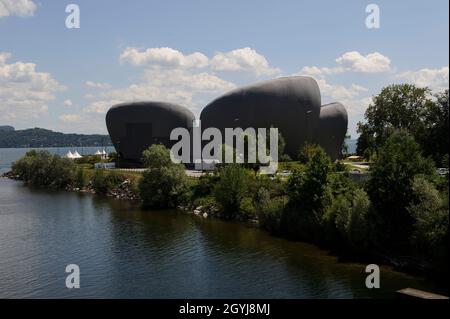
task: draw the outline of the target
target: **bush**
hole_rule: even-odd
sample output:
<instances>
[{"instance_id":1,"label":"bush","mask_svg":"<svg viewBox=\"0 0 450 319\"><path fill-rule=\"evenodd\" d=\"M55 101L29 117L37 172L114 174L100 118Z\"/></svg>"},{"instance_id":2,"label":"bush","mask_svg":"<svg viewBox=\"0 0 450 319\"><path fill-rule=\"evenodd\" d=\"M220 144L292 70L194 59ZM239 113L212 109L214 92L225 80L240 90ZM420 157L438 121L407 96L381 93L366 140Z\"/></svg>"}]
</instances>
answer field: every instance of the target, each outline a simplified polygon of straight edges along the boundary
<instances>
[{"instance_id":1,"label":"bush","mask_svg":"<svg viewBox=\"0 0 450 319\"><path fill-rule=\"evenodd\" d=\"M260 227L267 230L272 233L277 234L280 232L281 219L284 207L284 201L282 197L272 198L270 192L265 188L260 188L256 193L254 200L254 205L258 219Z\"/></svg>"},{"instance_id":2,"label":"bush","mask_svg":"<svg viewBox=\"0 0 450 319\"><path fill-rule=\"evenodd\" d=\"M411 244L419 253L428 257L440 259L448 259L448 238L449 216L448 195L441 196L434 186L423 177L418 176L414 178L412 186L412 194L414 198L413 202L409 205L408 210L414 220L413 231L411 237Z\"/></svg>"},{"instance_id":3,"label":"bush","mask_svg":"<svg viewBox=\"0 0 450 319\"><path fill-rule=\"evenodd\" d=\"M96 169L93 177L92 186L94 190L97 194L106 194L110 192L120 185L126 179L124 175L120 173L113 170L108 172L108 171L101 169Z\"/></svg>"},{"instance_id":4,"label":"bush","mask_svg":"<svg viewBox=\"0 0 450 319\"><path fill-rule=\"evenodd\" d=\"M87 181L87 179L83 169L79 168L77 171L75 179L75 186L78 188L82 188L86 185Z\"/></svg>"},{"instance_id":5,"label":"bush","mask_svg":"<svg viewBox=\"0 0 450 319\"><path fill-rule=\"evenodd\" d=\"M304 239L312 239L316 238L320 232L320 226L323 213L330 195L328 191L328 176L331 170L331 161L322 148L317 148L316 152L312 156L306 167L305 171L295 170L289 178L287 188L287 194L289 199L288 206L283 214L282 221L282 227L286 232L289 237Z\"/></svg>"},{"instance_id":6,"label":"bush","mask_svg":"<svg viewBox=\"0 0 450 319\"><path fill-rule=\"evenodd\" d=\"M35 186L42 186L56 189L60 189L65 187L73 182L75 173L75 166L71 160L56 155L52 155L47 151L34 151L34 150L27 153L24 157L13 163L12 168L12 174L18 176L18 178L26 182Z\"/></svg>"},{"instance_id":7,"label":"bush","mask_svg":"<svg viewBox=\"0 0 450 319\"><path fill-rule=\"evenodd\" d=\"M149 169L144 172L142 178L139 183L140 196L143 201L143 206L151 208L173 208L185 203L188 189L188 180L182 165L171 163L172 165Z\"/></svg>"},{"instance_id":8,"label":"bush","mask_svg":"<svg viewBox=\"0 0 450 319\"><path fill-rule=\"evenodd\" d=\"M342 194L335 197L327 211L325 221L333 221L338 232L342 238L346 239L347 243L353 248L363 249L369 246L371 238L371 234L369 218L369 212L371 204L367 194L364 190L358 188L346 194Z\"/></svg>"},{"instance_id":9,"label":"bush","mask_svg":"<svg viewBox=\"0 0 450 319\"><path fill-rule=\"evenodd\" d=\"M142 157L142 161L145 167L149 168L156 168L167 167L174 164L171 160L170 156L170 152L164 145L158 144L153 144L147 149L143 152Z\"/></svg>"},{"instance_id":10,"label":"bush","mask_svg":"<svg viewBox=\"0 0 450 319\"><path fill-rule=\"evenodd\" d=\"M99 155L86 155L82 157L77 159L74 159L75 163L80 164L88 164L91 166L89 167L94 167L94 164L97 163L102 162L101 156Z\"/></svg>"},{"instance_id":11,"label":"bush","mask_svg":"<svg viewBox=\"0 0 450 319\"><path fill-rule=\"evenodd\" d=\"M230 164L221 168L219 174L220 177L214 189L214 196L216 200L221 206L223 210L224 217L232 219L241 213L241 204L243 200L250 192L250 188L252 185L252 175L250 171L243 168L236 164Z\"/></svg>"},{"instance_id":12,"label":"bush","mask_svg":"<svg viewBox=\"0 0 450 319\"><path fill-rule=\"evenodd\" d=\"M406 208L413 199L412 184L413 178L420 173L430 177L435 174L433 168L432 161L425 159L421 154L419 146L410 134L405 131L397 130L390 135L378 152L378 157L371 167L371 176L367 186L368 193L376 211L379 213L382 223L380 231L383 233L386 241L394 241L400 244L406 244L405 242L410 235L413 220Z\"/></svg>"}]
</instances>

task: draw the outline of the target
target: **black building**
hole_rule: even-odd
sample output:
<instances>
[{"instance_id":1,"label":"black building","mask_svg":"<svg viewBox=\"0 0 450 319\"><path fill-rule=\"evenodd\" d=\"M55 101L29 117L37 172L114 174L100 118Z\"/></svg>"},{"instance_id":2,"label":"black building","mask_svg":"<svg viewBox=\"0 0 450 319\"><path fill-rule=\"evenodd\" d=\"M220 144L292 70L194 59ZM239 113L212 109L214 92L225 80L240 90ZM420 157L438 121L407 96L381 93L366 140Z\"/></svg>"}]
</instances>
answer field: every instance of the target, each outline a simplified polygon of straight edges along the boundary
<instances>
[{"instance_id":1,"label":"black building","mask_svg":"<svg viewBox=\"0 0 450 319\"><path fill-rule=\"evenodd\" d=\"M116 105L110 108L106 115L106 125L113 144L120 157L121 166L139 166L141 161L142 152L152 144L162 144L169 148L177 141L170 141L170 134L173 128L182 127L190 130L195 118L192 112L186 108L179 105L162 102L135 102Z\"/></svg>"}]
</instances>

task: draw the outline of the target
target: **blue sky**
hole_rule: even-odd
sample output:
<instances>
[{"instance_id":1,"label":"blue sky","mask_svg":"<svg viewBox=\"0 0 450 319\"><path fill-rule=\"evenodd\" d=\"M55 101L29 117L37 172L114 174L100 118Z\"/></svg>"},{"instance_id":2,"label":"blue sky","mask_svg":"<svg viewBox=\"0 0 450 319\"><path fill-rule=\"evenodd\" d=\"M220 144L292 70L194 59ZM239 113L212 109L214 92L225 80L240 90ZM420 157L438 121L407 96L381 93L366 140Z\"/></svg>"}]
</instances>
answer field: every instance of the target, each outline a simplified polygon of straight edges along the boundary
<instances>
[{"instance_id":1,"label":"blue sky","mask_svg":"<svg viewBox=\"0 0 450 319\"><path fill-rule=\"evenodd\" d=\"M219 95L238 86L287 75L311 75L317 80L322 92L322 102L339 101L346 105L349 115L349 133L356 138L356 123L361 120L371 97L383 87L392 83L408 82L429 86L436 91L448 87L449 25L448 0L418 1L221 1L156 1L74 0L70 1L0 0L0 125L12 125L17 128L42 127L65 132L105 133L104 115L111 104L132 100L157 99L186 105L198 115L204 105ZM68 29L65 25L66 15L65 8L71 2L80 7L80 29ZM368 29L365 24L367 5L372 2L380 7L380 29Z\"/></svg>"}]
</instances>

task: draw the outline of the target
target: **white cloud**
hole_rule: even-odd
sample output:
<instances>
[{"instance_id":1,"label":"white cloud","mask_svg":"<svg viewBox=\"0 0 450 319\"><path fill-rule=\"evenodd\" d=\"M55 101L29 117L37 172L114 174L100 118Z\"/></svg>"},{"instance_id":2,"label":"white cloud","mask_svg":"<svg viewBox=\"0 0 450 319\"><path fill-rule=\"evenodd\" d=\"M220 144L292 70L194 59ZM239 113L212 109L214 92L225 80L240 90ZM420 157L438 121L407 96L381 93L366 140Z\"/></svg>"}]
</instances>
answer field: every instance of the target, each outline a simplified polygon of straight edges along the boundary
<instances>
[{"instance_id":1,"label":"white cloud","mask_svg":"<svg viewBox=\"0 0 450 319\"><path fill-rule=\"evenodd\" d=\"M37 117L47 112L48 108L47 103L55 98L55 93L67 89L57 81L48 73L36 71L36 64L32 63L18 62L8 64L6 60L11 57L11 53L0 53L0 118L9 119L22 119L32 117Z\"/></svg>"},{"instance_id":2,"label":"white cloud","mask_svg":"<svg viewBox=\"0 0 450 319\"><path fill-rule=\"evenodd\" d=\"M280 73L280 69L270 67L268 62L266 58L255 50L248 47L238 49L223 53L218 53L212 58L211 62L211 66L214 71L229 71L248 72L253 73L257 75L272 75Z\"/></svg>"},{"instance_id":3,"label":"white cloud","mask_svg":"<svg viewBox=\"0 0 450 319\"><path fill-rule=\"evenodd\" d=\"M345 53L336 59L337 66L331 68L327 67L307 66L301 69L301 73L305 75L316 76L322 75L321 76L346 72L371 73L378 73L389 72L391 69L390 63L391 63L390 59L378 52L371 53L364 56L357 51L351 51Z\"/></svg>"},{"instance_id":4,"label":"white cloud","mask_svg":"<svg viewBox=\"0 0 450 319\"><path fill-rule=\"evenodd\" d=\"M336 63L340 66L347 70L355 72L370 73L377 73L388 72L390 69L390 59L378 52L374 52L366 55L366 56L361 55L358 51L353 51L342 54L342 56L336 59Z\"/></svg>"},{"instance_id":5,"label":"white cloud","mask_svg":"<svg viewBox=\"0 0 450 319\"><path fill-rule=\"evenodd\" d=\"M449 88L449 67L445 66L439 69L431 69L427 68L421 69L417 71L410 71L404 72L398 75L397 74L397 78L407 81L416 85L420 87L428 87L434 90L438 91L442 91Z\"/></svg>"},{"instance_id":6,"label":"white cloud","mask_svg":"<svg viewBox=\"0 0 450 319\"><path fill-rule=\"evenodd\" d=\"M60 116L59 117L59 118L62 122L67 123L79 122L81 120L81 116L77 114L64 114Z\"/></svg>"},{"instance_id":7,"label":"white cloud","mask_svg":"<svg viewBox=\"0 0 450 319\"><path fill-rule=\"evenodd\" d=\"M195 110L202 106L203 102L201 98L207 95L209 100L214 96L235 88L234 84L224 80L214 75L203 72L193 74L182 69L176 70L150 70L145 70L140 83L136 83L124 88L120 88L103 91L94 96L90 94L89 99L93 100L83 111L89 113L93 113L104 114L112 105L123 102L147 100L166 101L183 105Z\"/></svg>"},{"instance_id":8,"label":"white cloud","mask_svg":"<svg viewBox=\"0 0 450 319\"><path fill-rule=\"evenodd\" d=\"M362 93L368 91L368 89L364 87L359 85L353 84L347 87L342 85L336 85L328 83L324 78L316 80L319 86L322 95L338 101L351 99L356 97Z\"/></svg>"},{"instance_id":9,"label":"white cloud","mask_svg":"<svg viewBox=\"0 0 450 319\"><path fill-rule=\"evenodd\" d=\"M72 106L73 104L71 100L69 99L67 99L63 101L63 104L66 106Z\"/></svg>"},{"instance_id":10,"label":"white cloud","mask_svg":"<svg viewBox=\"0 0 450 319\"><path fill-rule=\"evenodd\" d=\"M124 50L120 56L120 62L127 62L134 66L160 67L165 68L203 68L207 66L209 62L208 58L203 54L199 52L195 52L191 54L186 55L179 51L168 47L154 48L149 48L143 51L140 51L136 48L129 47Z\"/></svg>"},{"instance_id":11,"label":"white cloud","mask_svg":"<svg viewBox=\"0 0 450 319\"><path fill-rule=\"evenodd\" d=\"M86 81L85 84L85 86L89 88L100 89L107 89L111 88L111 85L108 83L95 82L91 81Z\"/></svg>"},{"instance_id":12,"label":"white cloud","mask_svg":"<svg viewBox=\"0 0 450 319\"><path fill-rule=\"evenodd\" d=\"M13 16L18 16L22 17L29 16L33 16L37 8L36 4L30 0L0 0L0 17Z\"/></svg>"}]
</instances>

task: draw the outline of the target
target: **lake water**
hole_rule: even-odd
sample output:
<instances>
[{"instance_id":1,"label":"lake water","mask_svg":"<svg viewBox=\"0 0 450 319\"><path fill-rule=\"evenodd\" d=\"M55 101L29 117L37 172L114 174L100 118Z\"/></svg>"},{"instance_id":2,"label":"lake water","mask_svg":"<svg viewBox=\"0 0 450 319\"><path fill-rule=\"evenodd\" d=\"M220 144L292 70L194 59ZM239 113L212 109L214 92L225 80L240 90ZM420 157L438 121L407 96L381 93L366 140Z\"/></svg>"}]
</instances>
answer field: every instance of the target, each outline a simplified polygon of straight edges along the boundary
<instances>
[{"instance_id":1,"label":"lake water","mask_svg":"<svg viewBox=\"0 0 450 319\"><path fill-rule=\"evenodd\" d=\"M20 182L0 178L0 298L257 298L392 298L396 290L407 287L434 290L428 284L419 278L393 271L385 266L381 271L381 289L369 289L365 287L365 265L341 262L327 252L312 245L289 241L271 236L261 230L241 224L203 218L175 211L142 211L138 205L128 202L69 192L41 190L25 186ZM77 264L81 271L81 289L68 289L65 285L65 269L68 264ZM4 152L1 158L6 159Z\"/></svg>"}]
</instances>

